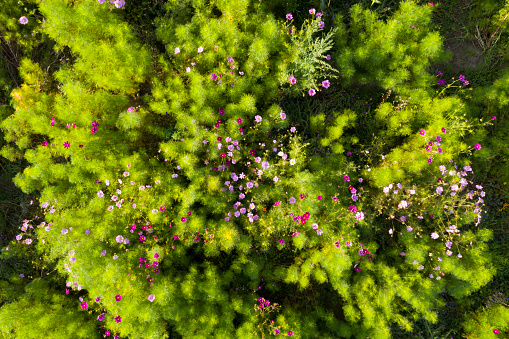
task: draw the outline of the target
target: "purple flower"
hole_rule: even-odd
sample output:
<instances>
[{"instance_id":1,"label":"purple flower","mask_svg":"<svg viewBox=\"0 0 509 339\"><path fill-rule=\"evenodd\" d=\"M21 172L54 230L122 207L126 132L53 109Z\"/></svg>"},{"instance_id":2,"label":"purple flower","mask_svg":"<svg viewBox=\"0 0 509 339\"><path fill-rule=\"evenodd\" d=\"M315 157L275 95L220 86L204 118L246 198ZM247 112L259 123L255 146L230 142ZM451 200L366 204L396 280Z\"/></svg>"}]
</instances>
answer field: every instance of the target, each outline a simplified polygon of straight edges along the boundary
<instances>
[{"instance_id":1,"label":"purple flower","mask_svg":"<svg viewBox=\"0 0 509 339\"><path fill-rule=\"evenodd\" d=\"M314 96L316 94L316 90L312 88L308 91L309 96Z\"/></svg>"},{"instance_id":2,"label":"purple flower","mask_svg":"<svg viewBox=\"0 0 509 339\"><path fill-rule=\"evenodd\" d=\"M324 27L324 22L322 21L321 20L318 24L320 29L323 29Z\"/></svg>"},{"instance_id":3,"label":"purple flower","mask_svg":"<svg viewBox=\"0 0 509 339\"><path fill-rule=\"evenodd\" d=\"M19 20L20 22L20 23L24 25L28 23L28 19L24 16L22 16L22 18L21 16Z\"/></svg>"},{"instance_id":4,"label":"purple flower","mask_svg":"<svg viewBox=\"0 0 509 339\"><path fill-rule=\"evenodd\" d=\"M210 76L212 80L216 80L217 78L216 74L211 74Z\"/></svg>"},{"instance_id":5,"label":"purple flower","mask_svg":"<svg viewBox=\"0 0 509 339\"><path fill-rule=\"evenodd\" d=\"M438 85L444 85L445 84L445 80L441 79L439 80L438 81Z\"/></svg>"},{"instance_id":6,"label":"purple flower","mask_svg":"<svg viewBox=\"0 0 509 339\"><path fill-rule=\"evenodd\" d=\"M116 8L123 8L125 5L125 1L123 0L116 0L114 3Z\"/></svg>"},{"instance_id":7,"label":"purple flower","mask_svg":"<svg viewBox=\"0 0 509 339\"><path fill-rule=\"evenodd\" d=\"M100 314L97 318L97 320L102 321L106 318L105 317L104 313Z\"/></svg>"},{"instance_id":8,"label":"purple flower","mask_svg":"<svg viewBox=\"0 0 509 339\"><path fill-rule=\"evenodd\" d=\"M148 300L151 302L153 302L155 297L156 296L152 294L148 296Z\"/></svg>"}]
</instances>

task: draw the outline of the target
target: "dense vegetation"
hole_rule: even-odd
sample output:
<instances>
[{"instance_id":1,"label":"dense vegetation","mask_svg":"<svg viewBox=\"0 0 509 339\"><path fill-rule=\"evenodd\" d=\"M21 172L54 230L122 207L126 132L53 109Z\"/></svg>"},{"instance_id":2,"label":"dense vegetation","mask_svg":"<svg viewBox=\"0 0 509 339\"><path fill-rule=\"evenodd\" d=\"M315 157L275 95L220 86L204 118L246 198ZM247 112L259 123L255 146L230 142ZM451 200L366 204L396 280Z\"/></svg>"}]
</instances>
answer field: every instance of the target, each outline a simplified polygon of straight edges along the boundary
<instances>
[{"instance_id":1,"label":"dense vegetation","mask_svg":"<svg viewBox=\"0 0 509 339\"><path fill-rule=\"evenodd\" d=\"M189 0L185 1L0 0L1 61L0 88L2 190L1 205L0 332L4 338L230 338L254 338L277 335L299 338L433 338L438 337L495 338L509 335L508 247L507 186L509 79L507 22L509 2L486 0L476 3L460 0L434 3L414 1ZM462 50L463 41L475 41L476 50Z\"/></svg>"}]
</instances>

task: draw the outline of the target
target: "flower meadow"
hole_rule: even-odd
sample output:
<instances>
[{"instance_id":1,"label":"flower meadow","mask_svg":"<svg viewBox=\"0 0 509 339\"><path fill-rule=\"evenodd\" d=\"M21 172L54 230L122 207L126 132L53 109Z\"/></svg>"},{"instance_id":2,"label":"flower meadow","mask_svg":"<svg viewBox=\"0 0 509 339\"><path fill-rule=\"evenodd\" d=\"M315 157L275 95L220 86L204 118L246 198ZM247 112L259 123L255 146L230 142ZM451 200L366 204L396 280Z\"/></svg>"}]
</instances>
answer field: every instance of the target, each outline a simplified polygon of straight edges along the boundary
<instances>
[{"instance_id":1,"label":"flower meadow","mask_svg":"<svg viewBox=\"0 0 509 339\"><path fill-rule=\"evenodd\" d=\"M445 79L438 80L418 67L411 68L416 83L410 84L391 66L373 72L376 56L354 42L361 27L377 27L367 45L374 44L383 30L395 29L417 40L409 53L416 65L443 57L439 37L428 26L433 6L404 1L394 15L394 25L377 20L359 5L352 7L353 32L348 33L342 17L317 8L306 9L304 18L295 11L276 16L269 4L259 1L167 2L164 14L154 19L155 33L165 51L158 53L144 44L122 18L131 4L125 1L83 0L71 2L48 0L37 4L44 19L40 29L60 46L68 46L77 58L51 74L27 57L21 61L19 71L24 83L12 91L14 113L0 123L7 141L16 143L2 147L1 154L12 161L21 156L31 164L13 180L24 193L39 192L40 217L25 220L13 242L2 253L31 250L55 267L56 278L30 277L25 298L0 307L0 332L18 337L207 338L289 336L297 338L390 338L392 322L409 332L415 320L439 321L434 308L444 290L454 298L465 298L488 283L496 273L486 244L494 234L482 225L488 191L476 179L473 158L487 159L485 136L480 130L498 123L496 115L486 122L458 114L468 108L461 91L471 83L460 74L460 90L452 94ZM296 123L295 113L280 106L282 98L302 98L311 102L335 95L356 76L360 84L377 80L385 91L392 89L408 98L390 103L384 98L372 113L379 123L376 134L385 142L360 146L356 128L364 126L358 113L347 107L324 113L311 116L307 127ZM312 154L304 129L318 132L320 145L329 148L328 154ZM13 315L31 306L30 317L41 317L36 327ZM423 20L419 31L400 27L416 15ZM405 53L384 45L397 61ZM32 17L18 18L20 25L31 25ZM22 273L10 281L17 285L26 277ZM56 313L44 314L50 304ZM417 52L416 45L428 52Z\"/></svg>"}]
</instances>

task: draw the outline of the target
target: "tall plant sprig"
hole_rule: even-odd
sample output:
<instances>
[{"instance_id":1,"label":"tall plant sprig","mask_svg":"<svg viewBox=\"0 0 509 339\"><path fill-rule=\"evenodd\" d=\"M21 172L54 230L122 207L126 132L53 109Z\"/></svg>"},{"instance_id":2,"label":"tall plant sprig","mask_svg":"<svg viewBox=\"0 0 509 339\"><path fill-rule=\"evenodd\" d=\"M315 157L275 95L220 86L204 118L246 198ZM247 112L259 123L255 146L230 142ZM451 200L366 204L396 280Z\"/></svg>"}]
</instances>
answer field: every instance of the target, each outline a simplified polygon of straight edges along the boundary
<instances>
[{"instance_id":1,"label":"tall plant sprig","mask_svg":"<svg viewBox=\"0 0 509 339\"><path fill-rule=\"evenodd\" d=\"M333 37L338 28L332 28L325 36L314 38L314 34L322 30L324 23L320 20L321 16L315 16L311 19L306 19L298 32L291 24L293 20L287 21L281 24L282 28L290 37L290 42L285 43L285 46L293 51L293 58L287 67L280 67L280 82L283 84L290 84L290 87L284 86L284 91L286 94L293 95L300 93L304 96L311 88L319 91L318 79L339 78L332 73L340 73L325 61L331 58L325 54L332 49L334 44ZM295 78L296 82L292 84L291 77ZM287 19L292 17L287 15Z\"/></svg>"}]
</instances>

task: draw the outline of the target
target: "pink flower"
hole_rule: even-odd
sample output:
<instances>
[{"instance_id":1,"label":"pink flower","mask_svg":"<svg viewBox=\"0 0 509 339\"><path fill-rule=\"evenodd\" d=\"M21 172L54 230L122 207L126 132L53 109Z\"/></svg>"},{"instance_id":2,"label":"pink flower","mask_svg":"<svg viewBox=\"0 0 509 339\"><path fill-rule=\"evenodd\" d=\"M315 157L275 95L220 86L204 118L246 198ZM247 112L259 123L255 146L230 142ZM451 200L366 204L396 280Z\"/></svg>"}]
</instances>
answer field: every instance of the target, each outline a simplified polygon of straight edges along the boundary
<instances>
[{"instance_id":1,"label":"pink flower","mask_svg":"<svg viewBox=\"0 0 509 339\"><path fill-rule=\"evenodd\" d=\"M289 81L291 85L294 85L297 81L296 79L293 75L289 77Z\"/></svg>"},{"instance_id":2,"label":"pink flower","mask_svg":"<svg viewBox=\"0 0 509 339\"><path fill-rule=\"evenodd\" d=\"M475 144L474 148L477 150L480 150L482 148L480 144Z\"/></svg>"},{"instance_id":3,"label":"pink flower","mask_svg":"<svg viewBox=\"0 0 509 339\"><path fill-rule=\"evenodd\" d=\"M309 10L309 14L314 15L316 12L317 11L313 8Z\"/></svg>"},{"instance_id":4,"label":"pink flower","mask_svg":"<svg viewBox=\"0 0 509 339\"><path fill-rule=\"evenodd\" d=\"M316 90L312 88L308 91L309 96L314 96L316 94Z\"/></svg>"},{"instance_id":5,"label":"pink flower","mask_svg":"<svg viewBox=\"0 0 509 339\"><path fill-rule=\"evenodd\" d=\"M328 80L326 80L322 82L322 86L327 89L327 87L328 89L330 85L330 81Z\"/></svg>"},{"instance_id":6,"label":"pink flower","mask_svg":"<svg viewBox=\"0 0 509 339\"><path fill-rule=\"evenodd\" d=\"M290 13L286 15L286 19L288 20L292 20L293 18L292 13L291 15Z\"/></svg>"}]
</instances>

